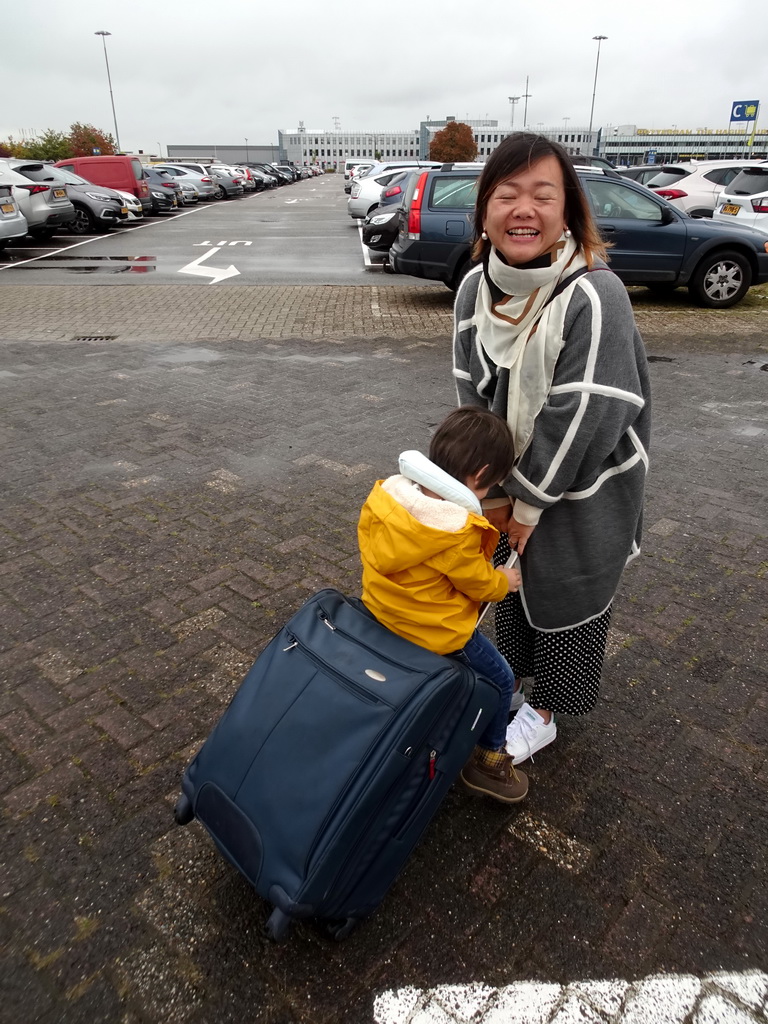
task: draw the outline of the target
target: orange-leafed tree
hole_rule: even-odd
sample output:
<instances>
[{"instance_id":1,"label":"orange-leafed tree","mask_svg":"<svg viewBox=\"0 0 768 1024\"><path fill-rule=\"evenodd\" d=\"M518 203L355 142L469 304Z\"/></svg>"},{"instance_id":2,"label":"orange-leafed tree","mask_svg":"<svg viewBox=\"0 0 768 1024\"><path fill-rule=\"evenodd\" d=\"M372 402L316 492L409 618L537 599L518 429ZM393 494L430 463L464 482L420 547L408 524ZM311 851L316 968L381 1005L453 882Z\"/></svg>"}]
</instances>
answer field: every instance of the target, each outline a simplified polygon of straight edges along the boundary
<instances>
[{"instance_id":1,"label":"orange-leafed tree","mask_svg":"<svg viewBox=\"0 0 768 1024\"><path fill-rule=\"evenodd\" d=\"M452 121L448 123L445 128L436 133L430 144L429 155L430 160L448 162L465 162L474 160L477 154L477 148L471 127L465 123Z\"/></svg>"},{"instance_id":2,"label":"orange-leafed tree","mask_svg":"<svg viewBox=\"0 0 768 1024\"><path fill-rule=\"evenodd\" d=\"M68 138L70 143L72 156L91 156L95 147L101 150L101 155L115 154L115 141L112 135L102 131L89 124L76 123L71 124Z\"/></svg>"}]
</instances>

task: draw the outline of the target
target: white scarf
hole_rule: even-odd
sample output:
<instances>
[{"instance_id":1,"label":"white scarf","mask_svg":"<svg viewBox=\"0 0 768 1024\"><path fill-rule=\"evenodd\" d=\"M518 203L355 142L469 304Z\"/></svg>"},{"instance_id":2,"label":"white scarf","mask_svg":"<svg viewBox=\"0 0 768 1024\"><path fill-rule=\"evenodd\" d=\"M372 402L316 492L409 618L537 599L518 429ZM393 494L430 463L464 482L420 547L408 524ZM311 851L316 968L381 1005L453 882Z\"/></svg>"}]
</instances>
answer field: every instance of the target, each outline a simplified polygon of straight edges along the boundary
<instances>
[{"instance_id":1,"label":"white scarf","mask_svg":"<svg viewBox=\"0 0 768 1024\"><path fill-rule=\"evenodd\" d=\"M484 272L480 282L476 300L474 321L482 348L497 366L509 369L507 419L514 439L516 458L520 457L530 440L534 421L545 402L550 388L556 362L565 341L562 335L562 322L574 286L567 287L553 301L549 301L558 284L588 264L574 240L563 236L550 251L552 263L547 267L525 269L506 264L492 247L486 270L495 286L503 292L503 298L494 303Z\"/></svg>"}]
</instances>

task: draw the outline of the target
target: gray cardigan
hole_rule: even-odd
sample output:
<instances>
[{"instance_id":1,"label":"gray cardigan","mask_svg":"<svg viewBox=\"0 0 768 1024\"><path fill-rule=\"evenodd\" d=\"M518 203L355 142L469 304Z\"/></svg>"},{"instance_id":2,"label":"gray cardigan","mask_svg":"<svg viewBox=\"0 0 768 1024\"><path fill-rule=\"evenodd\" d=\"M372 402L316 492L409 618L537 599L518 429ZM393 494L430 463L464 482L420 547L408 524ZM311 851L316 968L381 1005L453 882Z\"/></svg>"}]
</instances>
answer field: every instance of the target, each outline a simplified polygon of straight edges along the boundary
<instances>
[{"instance_id":1,"label":"gray cardigan","mask_svg":"<svg viewBox=\"0 0 768 1024\"><path fill-rule=\"evenodd\" d=\"M611 603L626 562L639 553L644 490L650 435L650 389L646 356L624 285L601 263L578 280L560 324L550 320L549 329L562 330L565 342L556 364L548 398L535 421L532 438L502 489L516 502L517 521L537 524L521 558L523 605L531 625L551 632L577 626L603 613ZM479 267L466 275L455 300L454 369L459 403L486 406L506 419L508 370L496 367L481 347L474 323L474 306L483 268Z\"/></svg>"}]
</instances>

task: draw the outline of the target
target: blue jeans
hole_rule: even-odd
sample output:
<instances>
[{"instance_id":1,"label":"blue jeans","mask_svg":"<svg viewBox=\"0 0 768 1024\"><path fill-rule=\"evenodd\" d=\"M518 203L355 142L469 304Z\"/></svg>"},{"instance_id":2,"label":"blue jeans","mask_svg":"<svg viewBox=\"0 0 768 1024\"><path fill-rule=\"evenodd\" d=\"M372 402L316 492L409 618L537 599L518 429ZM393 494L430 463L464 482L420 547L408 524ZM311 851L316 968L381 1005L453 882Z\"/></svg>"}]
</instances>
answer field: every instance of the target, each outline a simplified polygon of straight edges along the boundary
<instances>
[{"instance_id":1,"label":"blue jeans","mask_svg":"<svg viewBox=\"0 0 768 1024\"><path fill-rule=\"evenodd\" d=\"M478 741L479 745L492 750L499 750L505 746L511 698L514 690L515 678L509 664L487 637L476 629L464 648L449 655L467 665L496 684L500 690L500 700L498 709Z\"/></svg>"}]
</instances>

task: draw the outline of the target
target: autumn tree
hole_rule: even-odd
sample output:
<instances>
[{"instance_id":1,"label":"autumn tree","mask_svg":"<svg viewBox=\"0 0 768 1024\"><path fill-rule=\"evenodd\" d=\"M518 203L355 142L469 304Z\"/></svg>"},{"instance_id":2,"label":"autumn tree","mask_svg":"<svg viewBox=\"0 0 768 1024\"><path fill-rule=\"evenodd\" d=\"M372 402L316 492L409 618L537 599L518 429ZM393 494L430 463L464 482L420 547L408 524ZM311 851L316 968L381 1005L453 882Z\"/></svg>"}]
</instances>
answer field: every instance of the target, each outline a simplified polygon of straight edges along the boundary
<instances>
[{"instance_id":1,"label":"autumn tree","mask_svg":"<svg viewBox=\"0 0 768 1024\"><path fill-rule=\"evenodd\" d=\"M88 124L75 123L71 124L68 139L71 151L68 155L75 156L92 156L94 147L100 149L102 156L116 153L113 135L102 131Z\"/></svg>"},{"instance_id":2,"label":"autumn tree","mask_svg":"<svg viewBox=\"0 0 768 1024\"><path fill-rule=\"evenodd\" d=\"M68 158L73 155L72 145L68 136L64 133L49 129L36 138L27 141L25 147L25 157L38 160L49 160L56 161Z\"/></svg>"},{"instance_id":3,"label":"autumn tree","mask_svg":"<svg viewBox=\"0 0 768 1024\"><path fill-rule=\"evenodd\" d=\"M470 125L460 122L452 121L447 124L445 128L435 134L430 144L429 155L430 160L445 162L466 162L473 161L477 154L477 148Z\"/></svg>"},{"instance_id":4,"label":"autumn tree","mask_svg":"<svg viewBox=\"0 0 768 1024\"><path fill-rule=\"evenodd\" d=\"M0 142L0 157L5 158L13 157L13 152L10 146L7 142Z\"/></svg>"}]
</instances>

